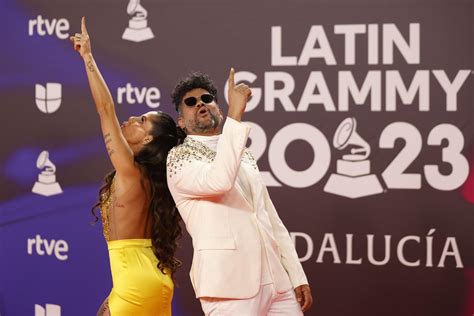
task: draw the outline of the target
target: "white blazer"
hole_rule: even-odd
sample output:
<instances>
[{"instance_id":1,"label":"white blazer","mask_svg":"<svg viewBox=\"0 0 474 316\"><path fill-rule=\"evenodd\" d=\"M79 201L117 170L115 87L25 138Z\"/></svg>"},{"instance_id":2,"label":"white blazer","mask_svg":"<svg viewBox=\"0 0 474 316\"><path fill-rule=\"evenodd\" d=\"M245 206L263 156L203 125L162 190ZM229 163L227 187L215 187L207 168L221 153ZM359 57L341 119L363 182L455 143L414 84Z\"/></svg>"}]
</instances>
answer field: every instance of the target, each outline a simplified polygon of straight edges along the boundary
<instances>
[{"instance_id":1,"label":"white blazer","mask_svg":"<svg viewBox=\"0 0 474 316\"><path fill-rule=\"evenodd\" d=\"M303 284L308 284L307 280L288 232L279 217L270 199L268 192L252 155L244 148L251 128L228 117L215 152L199 141L187 137L183 144L172 149L168 155L167 166L167 175L169 188L188 231L192 238L194 249L190 278L197 297L208 297L245 299L255 296L260 288L262 260L261 236L258 227L267 224L270 229L270 240L266 247L272 247L278 258L268 257L268 260L280 260L269 265L281 267L279 271L272 271L274 285L278 292L283 292ZM242 187L238 184L237 177L250 185L252 202L245 195Z\"/></svg>"}]
</instances>

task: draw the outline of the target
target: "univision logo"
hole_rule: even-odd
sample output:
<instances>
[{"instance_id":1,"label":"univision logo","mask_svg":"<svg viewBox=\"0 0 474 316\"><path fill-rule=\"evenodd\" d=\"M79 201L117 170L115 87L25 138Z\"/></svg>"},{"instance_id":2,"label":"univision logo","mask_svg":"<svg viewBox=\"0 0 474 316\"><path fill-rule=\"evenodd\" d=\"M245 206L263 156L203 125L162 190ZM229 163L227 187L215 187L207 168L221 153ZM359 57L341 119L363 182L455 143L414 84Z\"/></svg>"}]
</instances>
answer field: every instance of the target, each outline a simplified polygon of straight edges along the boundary
<instances>
[{"instance_id":1,"label":"univision logo","mask_svg":"<svg viewBox=\"0 0 474 316\"><path fill-rule=\"evenodd\" d=\"M44 309L41 305L35 304L35 316L61 316L61 307L60 305L50 304L46 304Z\"/></svg>"},{"instance_id":2,"label":"univision logo","mask_svg":"<svg viewBox=\"0 0 474 316\"><path fill-rule=\"evenodd\" d=\"M36 104L38 108L41 112L49 114L53 113L58 110L61 104L62 92L62 88L61 84L57 83L47 83L46 86L39 84L35 84L35 92Z\"/></svg>"}]
</instances>

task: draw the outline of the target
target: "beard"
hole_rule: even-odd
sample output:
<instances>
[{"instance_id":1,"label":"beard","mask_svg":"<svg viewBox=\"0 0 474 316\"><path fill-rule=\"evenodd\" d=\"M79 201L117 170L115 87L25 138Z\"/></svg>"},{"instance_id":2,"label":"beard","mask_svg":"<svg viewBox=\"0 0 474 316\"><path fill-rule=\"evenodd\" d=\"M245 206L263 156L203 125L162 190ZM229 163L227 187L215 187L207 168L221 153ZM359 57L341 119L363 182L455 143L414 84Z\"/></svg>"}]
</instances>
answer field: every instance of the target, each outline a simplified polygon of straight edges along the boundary
<instances>
[{"instance_id":1,"label":"beard","mask_svg":"<svg viewBox=\"0 0 474 316\"><path fill-rule=\"evenodd\" d=\"M191 131L195 134L206 134L214 131L219 128L222 120L220 116L217 114L210 111L208 112L209 116L204 119L199 119L197 112L194 120L190 121L186 125L186 130Z\"/></svg>"}]
</instances>

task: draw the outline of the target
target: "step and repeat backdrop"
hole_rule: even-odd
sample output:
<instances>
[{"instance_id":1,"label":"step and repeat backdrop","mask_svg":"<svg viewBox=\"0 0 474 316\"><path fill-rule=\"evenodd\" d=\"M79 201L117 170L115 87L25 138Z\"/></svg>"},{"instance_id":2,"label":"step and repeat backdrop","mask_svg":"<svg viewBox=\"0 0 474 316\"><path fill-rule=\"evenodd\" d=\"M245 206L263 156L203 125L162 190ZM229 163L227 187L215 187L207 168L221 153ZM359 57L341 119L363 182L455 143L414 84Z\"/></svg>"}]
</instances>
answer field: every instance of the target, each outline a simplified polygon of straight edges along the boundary
<instances>
[{"instance_id":1,"label":"step and repeat backdrop","mask_svg":"<svg viewBox=\"0 0 474 316\"><path fill-rule=\"evenodd\" d=\"M67 38L80 30L80 18L86 16L94 55L114 98L119 120L155 109L176 115L169 96L176 82L191 71L203 71L215 79L221 108L226 111L226 81L230 67L236 68L236 81L248 83L254 91L244 118L252 127L249 143L275 204L290 233L313 290L315 305L306 315L474 316L474 121L473 84L474 2L470 0L331 0L255 1L205 0L61 0L2 0L0 7L0 91L1 95L0 208L0 316L32 315L45 316L93 315L112 287L108 257L100 223L92 225L91 206L95 204L103 176L111 170L82 61ZM173 315L202 315L188 277L192 253L190 237L185 232L178 255L183 262L173 300ZM255 264L249 256L247 265Z\"/></svg>"}]
</instances>

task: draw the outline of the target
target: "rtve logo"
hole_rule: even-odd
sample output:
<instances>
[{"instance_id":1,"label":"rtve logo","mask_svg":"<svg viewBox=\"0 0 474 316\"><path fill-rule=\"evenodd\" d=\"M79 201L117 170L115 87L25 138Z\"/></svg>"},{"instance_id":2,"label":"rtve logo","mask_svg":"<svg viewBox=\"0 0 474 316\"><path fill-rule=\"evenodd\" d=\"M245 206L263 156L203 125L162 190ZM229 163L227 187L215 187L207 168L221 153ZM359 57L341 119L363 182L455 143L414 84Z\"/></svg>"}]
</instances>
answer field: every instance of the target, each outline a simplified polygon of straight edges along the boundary
<instances>
[{"instance_id":1,"label":"rtve logo","mask_svg":"<svg viewBox=\"0 0 474 316\"><path fill-rule=\"evenodd\" d=\"M36 19L29 20L28 29L28 35L32 36L36 33L40 36L51 35L55 34L59 39L67 39L69 36L68 30L69 32L70 25L67 19L64 18L48 20L50 19L43 19L41 15L38 15Z\"/></svg>"},{"instance_id":2,"label":"rtve logo","mask_svg":"<svg viewBox=\"0 0 474 316\"><path fill-rule=\"evenodd\" d=\"M46 83L46 87L40 84L35 84L35 94L36 104L38 108L41 112L51 114L58 110L61 104L62 98L62 85L58 83Z\"/></svg>"},{"instance_id":3,"label":"rtve logo","mask_svg":"<svg viewBox=\"0 0 474 316\"><path fill-rule=\"evenodd\" d=\"M150 87L148 88L144 87L140 88L134 87L128 82L125 87L119 87L117 90L117 103L122 104L125 98L128 104L134 104L136 103L141 104L146 103L147 106L151 108L158 108L160 104L159 100L160 98L160 90L156 87Z\"/></svg>"},{"instance_id":4,"label":"rtve logo","mask_svg":"<svg viewBox=\"0 0 474 316\"><path fill-rule=\"evenodd\" d=\"M50 304L46 304L44 309L41 305L35 304L35 316L61 316L61 307L60 305Z\"/></svg>"},{"instance_id":5,"label":"rtve logo","mask_svg":"<svg viewBox=\"0 0 474 316\"><path fill-rule=\"evenodd\" d=\"M46 239L42 239L38 233L34 238L27 238L27 252L29 255L33 255L33 252L41 256L46 255L51 256L54 252L54 255L58 260L63 261L68 259L67 253L69 249L67 242L63 240L55 240L53 239L49 241ZM32 247L35 245L37 247Z\"/></svg>"}]
</instances>

